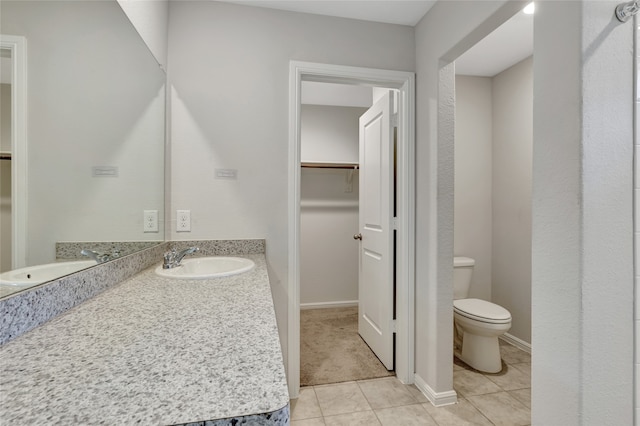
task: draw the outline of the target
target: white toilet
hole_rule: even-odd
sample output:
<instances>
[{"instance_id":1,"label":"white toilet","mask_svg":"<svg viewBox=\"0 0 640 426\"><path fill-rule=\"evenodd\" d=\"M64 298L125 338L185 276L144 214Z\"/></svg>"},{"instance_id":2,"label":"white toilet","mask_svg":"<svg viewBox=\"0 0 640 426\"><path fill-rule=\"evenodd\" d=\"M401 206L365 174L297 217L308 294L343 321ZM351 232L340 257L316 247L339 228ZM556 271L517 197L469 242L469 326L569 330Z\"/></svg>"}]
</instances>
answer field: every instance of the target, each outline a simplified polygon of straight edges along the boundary
<instances>
[{"instance_id":1,"label":"white toilet","mask_svg":"<svg viewBox=\"0 0 640 426\"><path fill-rule=\"evenodd\" d=\"M507 309L493 303L479 299L467 298L469 291L473 269L475 263L474 259L463 257L454 257L454 271L453 275L454 295L454 310L455 354L468 365L479 371L490 373L499 373L502 368L499 346L498 337L508 331L511 327L511 314Z\"/></svg>"}]
</instances>

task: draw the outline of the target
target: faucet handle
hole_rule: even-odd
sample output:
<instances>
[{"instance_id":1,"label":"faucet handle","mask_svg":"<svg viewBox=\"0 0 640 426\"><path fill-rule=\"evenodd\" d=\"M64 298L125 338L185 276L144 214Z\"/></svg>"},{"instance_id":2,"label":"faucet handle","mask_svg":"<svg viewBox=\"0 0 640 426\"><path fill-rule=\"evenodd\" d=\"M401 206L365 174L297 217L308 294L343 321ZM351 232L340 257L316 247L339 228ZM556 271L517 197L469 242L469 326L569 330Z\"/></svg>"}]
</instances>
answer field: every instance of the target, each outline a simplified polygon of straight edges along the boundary
<instances>
[{"instance_id":1,"label":"faucet handle","mask_svg":"<svg viewBox=\"0 0 640 426\"><path fill-rule=\"evenodd\" d=\"M165 261L170 261L174 259L177 253L175 249L176 248L173 248L166 252L165 252L163 256Z\"/></svg>"}]
</instances>

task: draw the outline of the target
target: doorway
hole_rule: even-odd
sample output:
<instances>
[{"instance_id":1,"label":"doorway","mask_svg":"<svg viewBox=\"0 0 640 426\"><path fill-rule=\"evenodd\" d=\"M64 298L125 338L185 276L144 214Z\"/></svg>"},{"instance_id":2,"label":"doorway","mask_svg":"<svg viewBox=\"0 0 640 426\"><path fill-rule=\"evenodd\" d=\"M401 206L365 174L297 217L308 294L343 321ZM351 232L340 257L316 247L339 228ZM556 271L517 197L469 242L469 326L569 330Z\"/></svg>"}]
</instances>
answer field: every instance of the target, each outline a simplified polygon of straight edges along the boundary
<instances>
[{"instance_id":1,"label":"doorway","mask_svg":"<svg viewBox=\"0 0 640 426\"><path fill-rule=\"evenodd\" d=\"M300 126L302 81L310 81L382 87L399 90L398 111L398 159L396 228L397 232L396 273L397 288L395 305L396 309L396 375L403 383L413 383L413 331L414 327L413 314L413 264L413 230L414 226L413 207L413 187L414 117L415 105L413 73L291 61L290 66L290 122L289 221L290 226L289 249L289 286L287 367L289 380L289 391L292 398L297 398L300 384L300 189L301 185Z\"/></svg>"},{"instance_id":2,"label":"doorway","mask_svg":"<svg viewBox=\"0 0 640 426\"><path fill-rule=\"evenodd\" d=\"M26 231L27 215L27 169L26 100L26 40L23 36L0 35L0 50L3 68L2 76L10 75L10 80L3 82L3 96L8 95L9 116L5 118L6 112L2 113L3 125L6 119L10 124L10 132L2 136L2 161L4 165L10 163L10 172L3 169L3 180L5 176L10 178L10 187L6 188L3 181L3 196L8 196L8 216L3 217L2 232L5 236L5 226L10 229L11 238L3 238L3 241L10 241L10 259L3 256L2 263L2 270L16 269L26 265L26 247L27 235Z\"/></svg>"},{"instance_id":3,"label":"doorway","mask_svg":"<svg viewBox=\"0 0 640 426\"><path fill-rule=\"evenodd\" d=\"M0 273L7 271L12 269L12 243L11 239L12 213L12 143L11 139L12 115L11 101L12 75L11 70L12 66L11 49L0 49L0 147L0 235L4 236L0 241Z\"/></svg>"},{"instance_id":4,"label":"doorway","mask_svg":"<svg viewBox=\"0 0 640 426\"><path fill-rule=\"evenodd\" d=\"M464 256L475 260L468 297L486 300L502 306L510 311L513 319L511 329L501 338L526 351L531 352L531 232L533 125L533 31L534 15L524 8L455 60L455 110L454 256ZM486 58L479 62L476 58Z\"/></svg>"},{"instance_id":5,"label":"doorway","mask_svg":"<svg viewBox=\"0 0 640 426\"><path fill-rule=\"evenodd\" d=\"M301 113L301 192L300 221L301 385L307 386L386 377L394 374L393 357L393 331L383 327L393 322L393 235L387 224L391 222L393 207L393 137L392 108L395 91L373 87L303 81ZM389 125L384 145L388 156L386 174L379 175L370 162L380 163L372 155L384 151L375 144L381 134L377 126L385 117ZM383 226L361 223L361 219L377 217L379 211L386 211L381 222ZM370 243L385 233L388 244L388 249L373 248ZM378 199L384 199L382 210L371 204ZM387 104L386 114L379 109L382 104ZM383 180L387 182L385 191L381 185ZM390 255L380 256L388 250ZM376 200L369 199L374 193ZM379 197L386 192L388 197Z\"/></svg>"}]
</instances>

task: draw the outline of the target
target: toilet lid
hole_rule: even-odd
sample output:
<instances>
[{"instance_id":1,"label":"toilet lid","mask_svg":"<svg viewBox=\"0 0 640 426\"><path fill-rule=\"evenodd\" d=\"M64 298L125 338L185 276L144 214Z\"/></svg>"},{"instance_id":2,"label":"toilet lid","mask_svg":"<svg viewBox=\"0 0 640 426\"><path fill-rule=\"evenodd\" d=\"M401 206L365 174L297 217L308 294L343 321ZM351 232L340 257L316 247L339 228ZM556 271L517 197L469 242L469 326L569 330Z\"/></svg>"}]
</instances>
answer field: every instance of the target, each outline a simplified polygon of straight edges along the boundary
<instances>
[{"instance_id":1,"label":"toilet lid","mask_svg":"<svg viewBox=\"0 0 640 426\"><path fill-rule=\"evenodd\" d=\"M471 298L469 299L462 299L454 300L454 311L459 314L473 320L490 323L507 323L511 321L511 317L510 312L501 306L495 304L484 300Z\"/></svg>"}]
</instances>

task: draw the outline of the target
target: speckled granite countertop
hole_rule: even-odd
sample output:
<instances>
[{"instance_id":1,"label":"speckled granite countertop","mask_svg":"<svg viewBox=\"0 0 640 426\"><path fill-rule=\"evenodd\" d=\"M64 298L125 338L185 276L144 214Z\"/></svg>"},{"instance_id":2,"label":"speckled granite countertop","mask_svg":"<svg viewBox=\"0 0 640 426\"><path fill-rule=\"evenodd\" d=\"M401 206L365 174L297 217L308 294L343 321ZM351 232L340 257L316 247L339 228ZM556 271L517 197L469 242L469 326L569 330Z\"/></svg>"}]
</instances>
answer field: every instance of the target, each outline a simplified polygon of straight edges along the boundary
<instances>
[{"instance_id":1,"label":"speckled granite countertop","mask_svg":"<svg viewBox=\"0 0 640 426\"><path fill-rule=\"evenodd\" d=\"M269 422L254 424L288 424L288 394L271 293L263 255L246 255L256 263L256 268L244 274L208 280L174 280L160 277L150 268L0 347L0 424L139 424L170 425L271 413Z\"/></svg>"}]
</instances>

